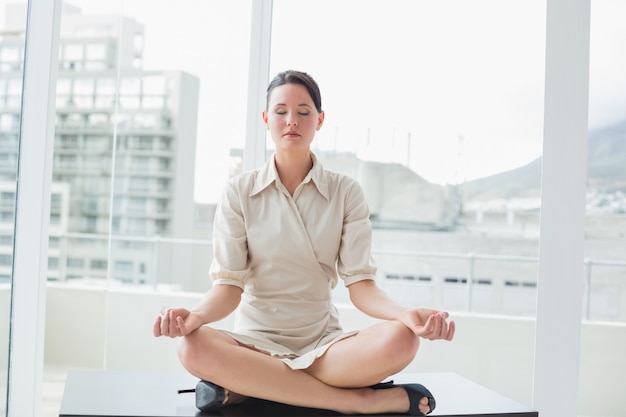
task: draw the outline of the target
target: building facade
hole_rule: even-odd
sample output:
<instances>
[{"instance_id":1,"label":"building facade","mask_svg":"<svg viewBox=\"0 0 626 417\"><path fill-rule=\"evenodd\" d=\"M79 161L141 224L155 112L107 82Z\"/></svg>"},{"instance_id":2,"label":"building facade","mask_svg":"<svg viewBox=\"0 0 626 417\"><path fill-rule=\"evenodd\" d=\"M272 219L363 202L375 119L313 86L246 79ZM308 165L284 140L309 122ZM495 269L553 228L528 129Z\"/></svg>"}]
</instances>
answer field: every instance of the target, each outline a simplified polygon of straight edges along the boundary
<instances>
[{"instance_id":1,"label":"building facade","mask_svg":"<svg viewBox=\"0 0 626 417\"><path fill-rule=\"evenodd\" d=\"M64 6L60 39L52 184L59 192L52 202L49 262L49 279L63 281L69 279L110 279L124 283L161 283L175 271L183 277L190 275L189 254L183 250L157 251L160 237L191 237L194 213L193 188L199 81L195 76L179 71L149 71L142 69L143 27L134 20L117 16L89 16L70 6ZM25 6L9 5L7 11L7 28L0 39L0 162L0 181L4 182L0 205L3 209L2 221L12 223L12 199L18 156L18 142L24 29L14 22L24 22ZM63 210L63 227L52 227ZM0 240L9 242L8 232L4 232Z\"/></svg>"}]
</instances>

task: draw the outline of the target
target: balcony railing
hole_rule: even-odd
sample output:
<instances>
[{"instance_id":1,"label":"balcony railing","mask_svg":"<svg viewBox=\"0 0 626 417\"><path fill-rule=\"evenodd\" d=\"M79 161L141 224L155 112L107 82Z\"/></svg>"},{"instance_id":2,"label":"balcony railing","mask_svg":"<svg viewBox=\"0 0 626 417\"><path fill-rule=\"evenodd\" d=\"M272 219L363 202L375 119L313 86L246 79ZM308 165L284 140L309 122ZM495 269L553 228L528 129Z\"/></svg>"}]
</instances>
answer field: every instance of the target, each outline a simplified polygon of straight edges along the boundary
<instances>
[{"instance_id":1,"label":"balcony railing","mask_svg":"<svg viewBox=\"0 0 626 417\"><path fill-rule=\"evenodd\" d=\"M113 278L129 284L148 285L156 289L166 283L170 274L160 270L164 268L162 260L165 245L213 246L210 239L192 239L176 238L78 233L66 233L58 236L61 243L53 253L60 258L58 262L62 267L55 271L54 278L60 281L66 280L65 274L75 278L81 273L87 277L102 279ZM374 249L373 253L377 258L392 257L402 257L417 260L441 260L460 261L465 264L464 273L459 274L457 266L453 279L443 271L437 272L439 282L430 275L426 275L414 268L418 278L404 276L404 284L417 287L427 285L431 287L442 286L454 287L457 291L464 291L464 310L470 312L481 311L476 299L476 290L499 287L499 291L517 291L531 297L537 286L537 275L532 273L538 264L538 257L497 255L470 253L452 253ZM626 312L619 301L626 296L626 262L594 259L585 259L582 265L581 277L585 280L584 307L584 318L626 321ZM78 246L88 246L75 243L80 241L101 242L97 245L92 245L81 256L99 252L101 258L109 257L113 247L115 260L124 259L126 254L125 249L132 247L130 259L144 263L141 271L131 268L125 271L105 270L93 271L86 269L79 271L72 271L72 266L67 266L68 251ZM478 262L505 264L509 271L513 264L526 264L531 266L516 275L522 279L516 280L500 276L495 272L493 276L476 273ZM203 255L202 274L206 275L211 257ZM617 307L608 315L605 303L607 299ZM385 278L385 271L381 269L379 278L387 283L393 281L389 275ZM168 283L171 287L189 290L173 281ZM483 266L482 271L495 271L497 268ZM534 305L526 310L526 314L534 314ZM505 310L492 312L498 314L506 314ZM115 265L114 261L110 260L109 265ZM77 254L73 253L71 257L76 258Z\"/></svg>"}]
</instances>

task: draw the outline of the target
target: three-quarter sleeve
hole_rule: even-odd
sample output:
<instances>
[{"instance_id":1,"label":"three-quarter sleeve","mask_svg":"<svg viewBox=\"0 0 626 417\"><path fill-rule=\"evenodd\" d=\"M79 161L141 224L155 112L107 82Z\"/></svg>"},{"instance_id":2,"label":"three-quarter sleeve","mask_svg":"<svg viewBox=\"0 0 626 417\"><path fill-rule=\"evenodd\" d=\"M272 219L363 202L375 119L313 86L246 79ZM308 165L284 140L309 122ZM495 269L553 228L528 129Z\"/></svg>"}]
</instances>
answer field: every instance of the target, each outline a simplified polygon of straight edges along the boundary
<instances>
[{"instance_id":1,"label":"three-quarter sleeve","mask_svg":"<svg viewBox=\"0 0 626 417\"><path fill-rule=\"evenodd\" d=\"M225 186L220 200L217 206L214 222L213 239L213 249L214 255L209 274L214 286L223 284L237 286L243 289L250 275L251 271L248 254L245 221L241 207L241 200L240 191L234 181L229 181Z\"/></svg>"},{"instance_id":2,"label":"three-quarter sleeve","mask_svg":"<svg viewBox=\"0 0 626 417\"><path fill-rule=\"evenodd\" d=\"M369 215L369 209L362 188L356 181L352 181L348 187L345 199L345 207L342 234L337 263L337 271L347 287L356 282L369 279L375 280L376 268L371 252L372 247L372 230Z\"/></svg>"}]
</instances>

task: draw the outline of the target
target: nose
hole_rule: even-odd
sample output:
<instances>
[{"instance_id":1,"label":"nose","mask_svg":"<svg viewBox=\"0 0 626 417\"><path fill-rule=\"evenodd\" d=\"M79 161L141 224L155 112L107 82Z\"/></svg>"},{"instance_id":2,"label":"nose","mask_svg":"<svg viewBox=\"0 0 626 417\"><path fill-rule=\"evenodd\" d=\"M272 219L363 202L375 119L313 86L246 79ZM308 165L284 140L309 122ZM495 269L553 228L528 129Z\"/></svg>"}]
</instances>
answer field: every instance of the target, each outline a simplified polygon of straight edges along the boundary
<instances>
[{"instance_id":1,"label":"nose","mask_svg":"<svg viewBox=\"0 0 626 417\"><path fill-rule=\"evenodd\" d=\"M288 126L297 126L298 122L297 123L297 119L294 115L290 115L287 119L286 121Z\"/></svg>"}]
</instances>

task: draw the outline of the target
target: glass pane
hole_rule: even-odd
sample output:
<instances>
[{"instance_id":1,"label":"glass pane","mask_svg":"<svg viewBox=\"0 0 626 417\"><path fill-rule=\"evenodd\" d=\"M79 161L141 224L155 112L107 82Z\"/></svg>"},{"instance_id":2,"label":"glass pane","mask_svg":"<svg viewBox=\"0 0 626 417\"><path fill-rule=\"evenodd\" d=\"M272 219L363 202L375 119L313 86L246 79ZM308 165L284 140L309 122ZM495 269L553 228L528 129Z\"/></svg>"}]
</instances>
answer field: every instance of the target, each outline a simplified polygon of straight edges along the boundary
<instances>
[{"instance_id":1,"label":"glass pane","mask_svg":"<svg viewBox=\"0 0 626 417\"><path fill-rule=\"evenodd\" d=\"M582 353L581 357L579 415L620 415L626 408L626 402L619 396L600 401L626 370L626 365L623 359L622 338L626 313L626 117L624 110L626 103L626 63L622 51L626 50L626 33L623 23L626 18L626 3L618 0L595 0L591 2L589 119L584 277L585 287L583 307Z\"/></svg>"},{"instance_id":2,"label":"glass pane","mask_svg":"<svg viewBox=\"0 0 626 417\"><path fill-rule=\"evenodd\" d=\"M535 282L537 263L530 260L520 263L516 257L537 257L542 120L545 2L502 1L396 1L383 4L375 1L317 2L276 0L274 6L271 74L293 67L311 73L321 86L326 119L313 145L325 168L343 172L359 180L368 198L375 237L380 282L413 306L422 302L441 307L499 313L506 309L505 295L519 288L506 285L507 281ZM526 301L534 286L524 288L519 297ZM533 302L521 310L525 315L534 316ZM410 251L412 255L386 255L386 251ZM311 16L305 20L289 18L297 14ZM474 289L468 289L468 276L473 278ZM446 280L450 277L460 278L453 285ZM360 19L352 18L358 7ZM425 289L434 296L424 298ZM324 31L316 29L323 20ZM451 258L438 259L442 253ZM474 294L488 292L490 296Z\"/></svg>"},{"instance_id":3,"label":"glass pane","mask_svg":"<svg viewBox=\"0 0 626 417\"><path fill-rule=\"evenodd\" d=\"M0 416L5 416L7 411L7 391L9 350L10 300L13 271L13 253L15 222L16 184L19 147L19 129L22 94L23 63L25 39L24 30L26 23L26 2L9 2L2 0L0 4Z\"/></svg>"},{"instance_id":4,"label":"glass pane","mask_svg":"<svg viewBox=\"0 0 626 417\"><path fill-rule=\"evenodd\" d=\"M461 1L314 1L274 0L270 75L290 68L309 72L320 84L326 117L312 147L325 168L347 174L360 181L368 201L374 233L374 257L378 266L377 283L406 306L427 306L456 311L531 318L535 316L540 194L540 159L542 147L546 1L503 1L497 0ZM533 337L514 348L528 352L529 361L519 375L526 385L502 384L459 363L456 369L517 400L531 403ZM503 359L512 353L502 348L502 358L493 360L493 368L517 366ZM335 299L348 302L347 291L339 284ZM268 138L268 153L275 148ZM439 363L448 369L450 363Z\"/></svg>"},{"instance_id":5,"label":"glass pane","mask_svg":"<svg viewBox=\"0 0 626 417\"><path fill-rule=\"evenodd\" d=\"M209 288L208 270L211 259L212 214L221 188L232 170L229 157L232 148L241 151L245 139L251 2L206 2L202 0L151 4L148 9L144 0L108 2L77 0L64 5L61 20L60 58L57 91L57 123L54 154L49 266L48 327L46 345L46 369L50 379L63 380L69 368L114 369L166 369L179 366L175 354L166 342L156 344L150 332L153 319L175 294L201 292ZM57 413L61 396L55 397ZM195 295L182 296L188 303Z\"/></svg>"},{"instance_id":6,"label":"glass pane","mask_svg":"<svg viewBox=\"0 0 626 417\"><path fill-rule=\"evenodd\" d=\"M592 6L590 65L590 92L587 197L586 263L585 267L588 287L587 302L585 313L587 318L597 320L626 321L626 303L621 302L626 290L624 278L626 274L626 171L626 120L624 116L626 85L626 63L616 51L626 48L626 37L623 33L621 19L626 18L626 5L618 1L594 1Z\"/></svg>"}]
</instances>

